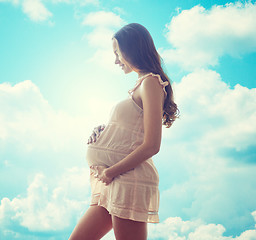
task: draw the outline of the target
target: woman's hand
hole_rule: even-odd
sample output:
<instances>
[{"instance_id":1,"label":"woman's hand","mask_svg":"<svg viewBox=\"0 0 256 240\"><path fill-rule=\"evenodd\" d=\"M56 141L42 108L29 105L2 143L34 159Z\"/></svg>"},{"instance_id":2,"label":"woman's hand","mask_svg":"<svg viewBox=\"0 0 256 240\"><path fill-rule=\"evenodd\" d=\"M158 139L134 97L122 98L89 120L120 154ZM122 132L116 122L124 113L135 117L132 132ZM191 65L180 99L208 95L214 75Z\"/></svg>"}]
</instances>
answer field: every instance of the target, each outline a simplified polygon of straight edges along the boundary
<instances>
[{"instance_id":1,"label":"woman's hand","mask_svg":"<svg viewBox=\"0 0 256 240\"><path fill-rule=\"evenodd\" d=\"M100 181L101 181L107 185L111 183L113 179L113 178L108 176L107 173L107 167L103 166L91 166L90 168L92 171L92 175L94 172L94 177L98 179Z\"/></svg>"},{"instance_id":2,"label":"woman's hand","mask_svg":"<svg viewBox=\"0 0 256 240\"><path fill-rule=\"evenodd\" d=\"M95 142L96 142L97 138L99 138L99 137L101 133L105 128L105 125L103 124L101 125L100 125L94 128L92 133L90 137L89 136L87 144L89 144Z\"/></svg>"}]
</instances>

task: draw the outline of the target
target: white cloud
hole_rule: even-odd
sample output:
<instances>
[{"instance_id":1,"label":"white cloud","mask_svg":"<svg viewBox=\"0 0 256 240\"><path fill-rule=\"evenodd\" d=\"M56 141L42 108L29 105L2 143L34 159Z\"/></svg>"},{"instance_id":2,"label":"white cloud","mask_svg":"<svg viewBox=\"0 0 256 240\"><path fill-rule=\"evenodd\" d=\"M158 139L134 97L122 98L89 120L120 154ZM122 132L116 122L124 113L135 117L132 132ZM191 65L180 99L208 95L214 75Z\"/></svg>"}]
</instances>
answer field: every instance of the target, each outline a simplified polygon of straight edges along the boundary
<instances>
[{"instance_id":1,"label":"white cloud","mask_svg":"<svg viewBox=\"0 0 256 240\"><path fill-rule=\"evenodd\" d=\"M36 150L41 151L52 150L58 152L76 146L80 146L83 138L85 139L91 131L90 125L92 118L87 116L85 120L83 117L75 118L63 112L54 110L44 98L37 87L31 81L27 80L12 86L6 83L0 84L0 101L1 105L0 122L0 141L7 143L12 143L17 148L24 152L30 152Z\"/></svg>"},{"instance_id":2,"label":"white cloud","mask_svg":"<svg viewBox=\"0 0 256 240\"><path fill-rule=\"evenodd\" d=\"M46 178L46 176L40 173L36 174L34 178L28 186L26 196L18 196L12 199L2 198L0 206L0 225L6 238L14 235L19 236L19 239L23 239L23 233L18 230L21 226L27 229L33 234L37 232L56 232L55 236L58 240L58 234L65 229L70 229L70 234L74 225L88 207L89 199L89 170L85 169L71 168L63 173L62 175L53 179ZM236 237L226 236L224 226L220 224L205 224L201 219L186 221L179 217L168 217L166 220L158 224L149 224L149 239L190 240L256 240L256 232L255 228L246 230ZM113 230L102 239L113 239ZM251 215L255 215L254 211Z\"/></svg>"},{"instance_id":3,"label":"white cloud","mask_svg":"<svg viewBox=\"0 0 256 240\"><path fill-rule=\"evenodd\" d=\"M42 164L49 167L44 174L37 174L27 189L27 194L22 196L18 195L12 199L6 197L2 199L0 207L0 239L12 239L16 237L20 239L29 239L33 240L33 232L49 232L59 234L63 234L67 229L71 232L77 220L78 215L88 207L89 195L88 169L82 168L83 169L74 168L59 176L59 167L62 170L68 166L81 165L86 167L86 161L84 156L87 137L91 133L92 127L96 124L94 120L103 121L107 118L109 113L107 109L108 101L102 102L95 95L92 102L88 95L83 104L84 110L91 117L73 117L63 112L54 110L41 93L37 86L29 80L13 85L6 83L0 84L0 103L1 107L0 118L0 145L2 157L1 174L8 171L10 175L18 174L25 178L38 170ZM25 237L22 232L24 228L30 230ZM105 239L111 239L111 234ZM9 184L7 180L2 184ZM20 186L18 182L15 186Z\"/></svg>"},{"instance_id":4,"label":"white cloud","mask_svg":"<svg viewBox=\"0 0 256 240\"><path fill-rule=\"evenodd\" d=\"M87 166L85 155L87 137L91 134L92 128L101 123L106 123L110 109L115 102L99 98L99 92L95 95L94 89L90 90L91 94L85 94L84 100L81 106L84 112L83 116L72 116L64 112L55 110L44 97L37 86L29 80L13 85L6 83L0 84L0 147L1 151L0 166L2 183L1 194L7 197L12 191L22 193L25 185L17 181L13 184L13 178L6 175L14 176L18 179L25 179L32 174L39 171L43 171L44 175L40 174L30 183L26 196L17 195L14 199L3 198L0 210L0 227L0 239L33 239L34 234L38 236L41 234L29 232L49 232L57 237L52 239L64 239L68 237L60 237L59 234L70 234L76 222L82 206L87 206L89 186L86 180L88 173L86 169L74 169L59 177L60 171L70 166ZM106 74L102 73L101 79L106 82ZM101 86L100 82L96 82L96 87ZM23 231L28 232L26 236L23 236ZM111 239L111 232L106 239ZM97 79L95 73L92 79ZM10 186L9 191L5 186ZM103 92L109 93L103 88Z\"/></svg>"},{"instance_id":5,"label":"white cloud","mask_svg":"<svg viewBox=\"0 0 256 240\"><path fill-rule=\"evenodd\" d=\"M31 20L36 21L44 21L48 19L52 16L52 13L44 6L40 0L24 0L22 4L23 12L28 15Z\"/></svg>"},{"instance_id":6,"label":"white cloud","mask_svg":"<svg viewBox=\"0 0 256 240\"><path fill-rule=\"evenodd\" d=\"M92 12L87 15L83 21L83 23L81 24L95 27L120 27L124 22L121 18L121 17L113 13L113 12L100 11L98 12Z\"/></svg>"},{"instance_id":7,"label":"white cloud","mask_svg":"<svg viewBox=\"0 0 256 240\"><path fill-rule=\"evenodd\" d=\"M156 239L180 240L256 240L256 229L251 230L247 230L237 237L232 237L224 236L225 228L220 224L205 224L200 220L188 221L184 221L179 217L170 217L163 222L159 224L155 225L149 225L149 236L151 240Z\"/></svg>"},{"instance_id":8,"label":"white cloud","mask_svg":"<svg viewBox=\"0 0 256 240\"><path fill-rule=\"evenodd\" d=\"M172 46L172 49L166 50L161 53L166 62L182 65L183 68L192 69L199 67L203 67L217 64L220 57L227 54L237 58L244 54L256 51L256 4L248 3L243 4L239 2L225 5L223 6L213 6L209 11L199 5L188 10L184 10L175 17L173 17L170 23L166 25L168 30L166 37Z\"/></svg>"},{"instance_id":9,"label":"white cloud","mask_svg":"<svg viewBox=\"0 0 256 240\"><path fill-rule=\"evenodd\" d=\"M94 5L98 6L99 4L99 0L50 0L46 1L40 0L0 0L0 4L2 2L11 3L16 6L19 6L21 3L22 9L22 11L33 21L37 22L41 22L45 21L49 19L53 16L53 13L48 10L46 6L47 5L46 3L61 4L63 3L68 4L72 4L79 7L81 6L90 5ZM50 22L48 23L52 24L54 23Z\"/></svg>"},{"instance_id":10,"label":"white cloud","mask_svg":"<svg viewBox=\"0 0 256 240\"><path fill-rule=\"evenodd\" d=\"M253 142L255 133L254 124L256 89L248 89L238 85L233 89L221 81L220 75L213 71L207 70L199 70L184 77L180 83L174 85L178 105L181 109L181 119L176 122L172 128L164 132L164 139L163 143L166 147L166 155L160 159L164 167L160 171L168 166L168 176L160 175L162 181L166 178L165 186L172 185L167 189L161 192L161 201L160 208L166 213L164 219L171 215L182 216L179 220L170 218L171 226L165 239L179 240L196 239L200 235L214 238L223 240L224 229L237 228L240 236L237 240L253 239L256 230L246 231L240 226L250 226L253 219L248 209L255 209L255 200L256 194L255 183L255 165L245 165L239 167L234 163L244 161L242 158L235 161L231 158L231 164L228 162L229 158L221 153L220 149L233 148L240 152L247 148ZM41 94L38 88L30 81L25 81L13 86L6 83L0 85L1 125L0 135L2 141L13 142L9 140L16 138L16 143L11 145L21 144L23 149L29 142L30 149L46 147L41 152L48 151L49 146L55 146L56 151L61 151L72 144L79 135L80 127L86 124L63 113L61 114L53 110ZM6 198L2 200L0 216L11 221L6 223L24 227L34 231L54 231L59 224L59 232L69 226L72 220L61 223L58 222L61 217L74 218L71 212L61 213L62 206L55 207L64 197L64 206L72 205L74 212L78 212L79 203L73 205L67 201L75 197L74 202L85 198L81 194L87 194L89 190L79 191L79 189L88 189L78 184L74 194L64 191L69 183L80 182L82 174L76 169L73 175L69 172L69 177L63 176L60 184L48 183L45 176L39 174L30 185L25 197L18 196L11 200ZM212 222L217 223L212 225L188 221L180 229L178 223L183 218L189 219L196 218L208 223ZM39 221L44 221L40 229L33 224L33 217L37 213ZM101 103L96 101L92 108L97 110L102 108ZM246 127L246 131L238 131L240 123ZM31 210L25 203L31 203ZM47 196L40 198L40 202L37 196ZM112 233L107 237L111 239ZM184 238L190 234L190 238ZM197 224L197 228L192 226ZM11 227L9 231L14 231Z\"/></svg>"},{"instance_id":11,"label":"white cloud","mask_svg":"<svg viewBox=\"0 0 256 240\"><path fill-rule=\"evenodd\" d=\"M100 27L93 30L93 31L88 34L86 34L82 37L85 38L87 38L89 44L94 47L97 47L105 49L105 48L109 48L112 46L112 42L111 40L114 33L115 32L111 29L102 27Z\"/></svg>"},{"instance_id":12,"label":"white cloud","mask_svg":"<svg viewBox=\"0 0 256 240\"><path fill-rule=\"evenodd\" d=\"M256 211L254 211L253 213L252 211L252 215L256 223ZM256 225L255 226L256 228Z\"/></svg>"},{"instance_id":13,"label":"white cloud","mask_svg":"<svg viewBox=\"0 0 256 240\"><path fill-rule=\"evenodd\" d=\"M93 29L91 32L87 33L83 36L83 38L88 40L88 43L92 46L96 48L100 48L102 50L110 49L112 48L112 44L111 40L113 36L115 30L120 27L125 23L123 19L121 19L121 17L117 15L112 12L98 11L100 12L93 12L88 14L84 19L82 23L84 25L93 27Z\"/></svg>"},{"instance_id":14,"label":"white cloud","mask_svg":"<svg viewBox=\"0 0 256 240\"><path fill-rule=\"evenodd\" d=\"M238 237L234 239L236 240L255 240L256 238L256 230L248 230L244 232Z\"/></svg>"},{"instance_id":15,"label":"white cloud","mask_svg":"<svg viewBox=\"0 0 256 240\"><path fill-rule=\"evenodd\" d=\"M176 100L181 112L181 118L176 121L172 131L164 131L170 133L170 138L173 134L173 131L181 136L188 135L195 143L205 147L210 145L212 150L216 150L222 148L233 148L238 151L243 150L250 146L255 138L256 134L256 127L254 123L256 120L256 89L249 89L238 84L232 89L225 83L221 79L220 75L214 71L201 69L189 74L182 78L181 82L174 85ZM193 129L190 128L192 124Z\"/></svg>"},{"instance_id":16,"label":"white cloud","mask_svg":"<svg viewBox=\"0 0 256 240\"><path fill-rule=\"evenodd\" d=\"M198 70L184 77L183 78L180 83L175 86L177 101L181 108L181 121L186 121L187 128L182 130L188 131L189 125L193 125L196 130L194 133L197 139L193 139L202 146L205 147L210 145L212 149L217 150L223 148L233 148L239 151L243 150L250 146L253 143L256 136L256 127L254 123L256 120L256 89L249 89L238 84L232 89L222 81L219 74L210 70ZM202 133L202 138L199 137Z\"/></svg>"},{"instance_id":17,"label":"white cloud","mask_svg":"<svg viewBox=\"0 0 256 240\"><path fill-rule=\"evenodd\" d=\"M250 89L237 85L232 89L222 81L220 75L214 71L201 69L185 76L180 83L173 84L176 97L176 101L181 111L181 117L174 124L171 129L164 129L162 147L160 153L155 158L165 190L161 191L161 198L160 211L163 217L171 216L181 216L187 219L200 218L207 222L221 223L227 230L239 233L244 230L242 226L249 226L253 220L248 209L256 209L255 197L256 199L255 179L254 174L256 170L255 148L256 128L255 124L256 118L256 89Z\"/></svg>"},{"instance_id":18,"label":"white cloud","mask_svg":"<svg viewBox=\"0 0 256 240\"><path fill-rule=\"evenodd\" d=\"M19 196L16 197L11 200L7 198L3 198L1 201L0 210L0 221L2 226L6 230L14 231L20 226L27 228L30 232L45 231L43 232L61 230L72 227L73 221L77 221L78 218L88 205L89 201L89 169L84 169L72 168L64 173L61 177L52 180L58 182L50 185L50 180L44 175L39 173L34 178L27 189L27 193L25 197Z\"/></svg>"},{"instance_id":19,"label":"white cloud","mask_svg":"<svg viewBox=\"0 0 256 240\"><path fill-rule=\"evenodd\" d=\"M93 31L84 33L83 39L88 41L89 45L95 48L96 50L92 57L87 60L87 63L91 63L95 66L99 66L106 71L111 72L119 72L115 66L114 61L114 56L112 48L112 38L116 30L122 26L126 22L119 16L112 12L98 11L100 12L93 12L88 14L84 19L82 23L83 25L93 27Z\"/></svg>"},{"instance_id":20,"label":"white cloud","mask_svg":"<svg viewBox=\"0 0 256 240\"><path fill-rule=\"evenodd\" d=\"M181 119L174 123L173 127L164 131L163 149L161 149L159 163L163 165L159 167L159 171L168 170L168 174L160 174L162 184L169 188L161 192L160 214L166 218L170 216L180 216L187 219L198 218L206 222L221 223L227 230L236 229L241 234L241 226L249 226L253 220L248 210L256 208L254 200L256 196L255 181L255 165L246 165L251 162L243 157L237 159L232 155L224 153L226 149L233 149L237 155L245 152L245 157L251 157L246 151L247 147L253 144L256 132L254 122L255 117L256 97L255 89L248 89L237 85L233 90L221 80L220 75L213 71L207 70L199 70L184 77L180 83L174 85L177 102L181 110ZM71 148L72 156L86 130L90 125L88 119L76 119L64 113L54 111L35 85L30 81L25 81L13 86L6 83L0 85L0 102L1 108L0 119L0 140L5 143L31 152L40 149L42 153L46 153L53 148L58 152L63 152L67 148ZM89 114L97 115L98 109L104 109L100 100L95 97L91 102L86 100L91 108L85 107ZM15 219L25 226L30 226L30 222L23 214ZM40 192L53 196L54 191L41 187ZM43 201L52 201L53 197L49 197ZM6 211L11 205L6 201ZM58 187L54 187L58 196ZM45 161L52 164L51 159ZM43 180L39 176L38 183ZM10 158L10 164L15 164ZM56 218L51 221L57 222ZM102 119L100 114L98 118ZM120 81L120 85L124 84ZM47 224L43 227L47 228Z\"/></svg>"},{"instance_id":21,"label":"white cloud","mask_svg":"<svg viewBox=\"0 0 256 240\"><path fill-rule=\"evenodd\" d=\"M111 231L102 238L100 239L105 240L111 240L115 239L115 237L113 229Z\"/></svg>"}]
</instances>

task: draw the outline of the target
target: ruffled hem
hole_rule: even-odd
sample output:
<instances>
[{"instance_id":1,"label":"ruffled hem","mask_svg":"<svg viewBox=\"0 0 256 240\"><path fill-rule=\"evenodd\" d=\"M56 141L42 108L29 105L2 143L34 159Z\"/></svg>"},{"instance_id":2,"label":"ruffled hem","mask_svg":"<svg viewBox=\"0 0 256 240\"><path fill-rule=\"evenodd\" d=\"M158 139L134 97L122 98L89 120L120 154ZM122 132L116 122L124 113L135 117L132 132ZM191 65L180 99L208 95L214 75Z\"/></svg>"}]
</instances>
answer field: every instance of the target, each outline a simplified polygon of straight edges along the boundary
<instances>
[{"instance_id":1,"label":"ruffled hem","mask_svg":"<svg viewBox=\"0 0 256 240\"><path fill-rule=\"evenodd\" d=\"M159 223L158 209L159 207L159 191L157 186L152 186L138 185L138 187L134 187L134 185L117 181L120 179L115 179L110 185L106 186L101 182L96 179L92 174L91 179L92 194L90 206L96 205L104 207L110 214L124 219L129 219L135 221L151 223Z\"/></svg>"},{"instance_id":2,"label":"ruffled hem","mask_svg":"<svg viewBox=\"0 0 256 240\"><path fill-rule=\"evenodd\" d=\"M127 219L140 222L153 223L159 223L159 218L158 213L152 212L144 213L146 212L139 212L138 210L132 209L125 209L109 204L106 197L101 194L102 195L92 197L92 199L90 205L91 206L95 206L95 205L103 207L108 211L110 215L116 216L120 218Z\"/></svg>"},{"instance_id":3,"label":"ruffled hem","mask_svg":"<svg viewBox=\"0 0 256 240\"><path fill-rule=\"evenodd\" d=\"M127 92L130 94L132 94L142 82L145 78L151 75L151 76L156 77L158 78L159 82L161 85L165 95L166 97L167 93L165 89L165 87L170 83L167 81L164 82L161 78L159 74L149 73L145 75L138 79L133 89L131 89Z\"/></svg>"}]
</instances>

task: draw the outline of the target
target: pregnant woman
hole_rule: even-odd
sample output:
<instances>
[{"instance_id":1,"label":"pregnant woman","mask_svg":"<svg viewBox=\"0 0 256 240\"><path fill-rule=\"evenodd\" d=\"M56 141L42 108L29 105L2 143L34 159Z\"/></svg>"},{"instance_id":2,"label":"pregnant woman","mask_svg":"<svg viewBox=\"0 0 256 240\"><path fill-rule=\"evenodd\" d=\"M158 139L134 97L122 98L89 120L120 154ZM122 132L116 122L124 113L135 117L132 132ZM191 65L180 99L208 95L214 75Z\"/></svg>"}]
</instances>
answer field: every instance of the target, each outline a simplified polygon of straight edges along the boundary
<instances>
[{"instance_id":1,"label":"pregnant woman","mask_svg":"<svg viewBox=\"0 0 256 240\"><path fill-rule=\"evenodd\" d=\"M90 207L79 222L71 235L69 240L96 240L100 239L113 228L116 240L147 240L147 223L159 223L158 211L159 207L159 176L151 157L159 152L161 142L162 126L170 127L177 117L178 109L173 99L173 91L169 80L161 66L161 60L150 34L145 27L136 23L132 23L125 26L115 33L112 39L114 53L116 57L115 63L121 67L125 74L135 71L139 76L133 89L128 91L128 97L116 105L111 112L109 122L104 126L97 128L98 139L93 135L89 138L86 158L90 167L90 174L92 196Z\"/></svg>"}]
</instances>

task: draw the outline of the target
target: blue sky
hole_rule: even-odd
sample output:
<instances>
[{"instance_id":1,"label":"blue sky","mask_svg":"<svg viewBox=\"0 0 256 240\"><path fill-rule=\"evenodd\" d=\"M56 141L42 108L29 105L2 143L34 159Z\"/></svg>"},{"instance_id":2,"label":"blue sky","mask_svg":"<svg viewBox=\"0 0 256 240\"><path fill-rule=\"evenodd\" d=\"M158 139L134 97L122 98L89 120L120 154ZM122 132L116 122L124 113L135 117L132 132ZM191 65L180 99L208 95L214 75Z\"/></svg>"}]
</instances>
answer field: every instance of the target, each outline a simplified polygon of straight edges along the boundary
<instances>
[{"instance_id":1,"label":"blue sky","mask_svg":"<svg viewBox=\"0 0 256 240\"><path fill-rule=\"evenodd\" d=\"M163 138L160 152L153 158L160 174L160 224L149 226L149 239L194 240L252 240L256 239L256 176L256 124L256 5L255 1L157 1L135 0L128 1L76 0L0 0L0 189L0 239L67 239L77 221L89 205L90 191L88 176L88 169L85 157L87 139L94 127L107 121L112 106L127 96L127 91L136 83L136 73L125 75L114 63L111 39L112 34L127 23L136 22L143 24L150 32L165 63L165 69L172 80L176 100L182 115L170 129L163 128ZM112 231L103 239L113 239Z\"/></svg>"}]
</instances>

